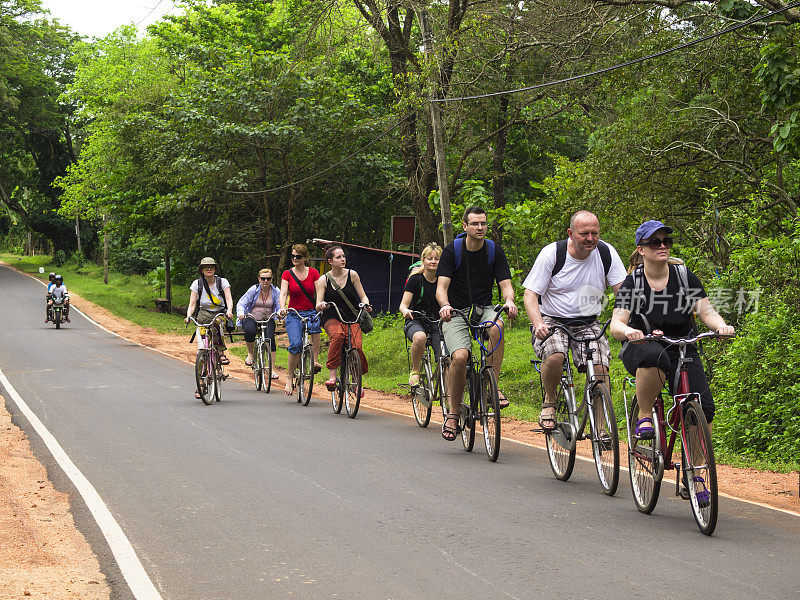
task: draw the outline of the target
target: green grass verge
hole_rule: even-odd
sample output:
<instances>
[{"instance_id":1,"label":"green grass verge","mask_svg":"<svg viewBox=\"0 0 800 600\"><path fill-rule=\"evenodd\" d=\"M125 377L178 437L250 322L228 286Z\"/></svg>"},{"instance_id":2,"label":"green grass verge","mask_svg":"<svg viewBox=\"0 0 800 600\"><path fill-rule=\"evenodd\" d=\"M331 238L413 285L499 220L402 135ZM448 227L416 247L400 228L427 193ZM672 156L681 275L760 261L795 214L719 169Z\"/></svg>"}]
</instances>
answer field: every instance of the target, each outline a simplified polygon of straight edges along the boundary
<instances>
[{"instance_id":1,"label":"green grass verge","mask_svg":"<svg viewBox=\"0 0 800 600\"><path fill-rule=\"evenodd\" d=\"M63 275L67 287L81 296L109 310L113 314L143 327L150 327L161 333L176 333L190 335L181 315L156 313L154 302L157 294L145 276L126 275L110 271L108 285L103 284L103 267L86 261L82 266L71 261L57 268L48 255L28 257L0 253L0 259L23 271L45 279L50 271L57 271ZM506 332L506 349L500 386L511 400L511 406L503 411L505 415L514 419L532 422L538 421L541 405L541 394L538 374L529 362L533 355L527 321L523 318ZM398 314L376 317L375 330L364 338L364 349L369 361L369 373L364 376L364 385L372 389L393 393L408 393L401 385L407 382L408 371L406 349L402 333L402 319ZM616 359L620 346L612 339L611 344L612 361L611 365L612 395L621 439L626 439L625 416L622 395L622 383L627 374L620 360ZM717 459L732 465L784 472L796 469L797 465L739 455L719 454ZM175 305L188 305L189 289L184 286L173 286L173 296ZM244 358L247 352L242 341L237 341L231 348L231 354ZM287 351L278 344L277 364L283 368L287 363ZM328 372L324 368L315 381L315 386L321 386ZM319 360L324 367L328 352L324 347ZM578 376L577 387L582 391L583 377ZM38 273L40 267L44 268L44 274ZM624 465L626 457L620 457Z\"/></svg>"}]
</instances>

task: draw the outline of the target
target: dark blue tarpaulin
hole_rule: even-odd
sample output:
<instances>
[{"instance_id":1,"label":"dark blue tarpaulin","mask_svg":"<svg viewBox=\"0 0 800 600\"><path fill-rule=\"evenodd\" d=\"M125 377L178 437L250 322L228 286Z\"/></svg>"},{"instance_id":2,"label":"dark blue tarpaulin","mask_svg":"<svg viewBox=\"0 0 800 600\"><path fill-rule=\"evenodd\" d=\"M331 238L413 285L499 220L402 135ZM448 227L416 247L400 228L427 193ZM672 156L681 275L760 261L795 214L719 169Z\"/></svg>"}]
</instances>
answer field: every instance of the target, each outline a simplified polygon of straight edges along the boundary
<instances>
[{"instance_id":1,"label":"dark blue tarpaulin","mask_svg":"<svg viewBox=\"0 0 800 600\"><path fill-rule=\"evenodd\" d=\"M418 255L402 252L397 252L314 238L311 243L315 245L324 247L331 243L340 244L345 251L347 259L347 267L356 271L360 276L362 284L372 306L379 311L397 311L402 297L403 289L411 264L419 259ZM320 272L330 270L326 260L319 267Z\"/></svg>"}]
</instances>

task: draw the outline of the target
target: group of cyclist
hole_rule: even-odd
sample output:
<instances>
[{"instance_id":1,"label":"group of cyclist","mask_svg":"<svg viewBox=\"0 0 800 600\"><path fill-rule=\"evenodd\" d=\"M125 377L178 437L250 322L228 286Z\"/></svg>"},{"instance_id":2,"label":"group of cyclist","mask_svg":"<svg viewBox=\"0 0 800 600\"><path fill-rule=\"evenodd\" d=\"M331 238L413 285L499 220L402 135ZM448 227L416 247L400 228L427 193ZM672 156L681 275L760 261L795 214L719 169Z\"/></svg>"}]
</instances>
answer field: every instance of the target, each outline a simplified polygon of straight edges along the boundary
<instances>
[{"instance_id":1,"label":"group of cyclist","mask_svg":"<svg viewBox=\"0 0 800 600\"><path fill-rule=\"evenodd\" d=\"M297 368L303 343L304 326L312 343L313 373L318 373L322 368L318 362L321 328L325 329L330 339L327 364L329 377L325 384L329 390L335 389L337 369L341 360L341 348L350 331L352 345L360 352L362 372L367 373L367 361L362 349L362 333L359 323L344 323L341 319L355 321L353 305L364 304L371 310L358 273L346 267L346 258L343 248L337 244L328 245L325 256L331 270L323 276L311 266L308 248L302 243L291 245L292 267L282 272L280 289L274 285L272 269L261 269L258 274L259 281L248 289L239 299L236 305L236 325L241 327L247 348L246 365L253 366L257 326L256 320L268 320L267 331L274 364L276 347L274 315L283 319L289 341L285 395L293 395L297 382L292 375ZM212 257L202 258L198 270L200 277L190 286L190 299L185 320L187 324L199 307L196 320L202 323L212 322L216 314L224 312L229 322L233 323L231 290L228 280L218 275L219 265ZM224 365L230 362L225 353L226 348L220 327L215 323L210 327L216 346L221 349L220 362ZM201 398L200 390L195 390L195 397ZM199 349L202 340L197 336ZM332 308L334 301L339 311Z\"/></svg>"},{"instance_id":2,"label":"group of cyclist","mask_svg":"<svg viewBox=\"0 0 800 600\"><path fill-rule=\"evenodd\" d=\"M678 351L662 341L641 342L645 335L684 337L693 329L695 312L709 329L725 336L735 332L713 308L699 279L680 262L670 256L673 229L660 221L650 220L639 225L634 238L636 248L630 259L627 272L614 246L600 240L600 224L596 214L583 210L572 215L565 240L551 243L541 250L524 282L524 305L531 323L533 351L542 362L541 373L545 395L539 423L547 431L556 427L556 394L566 353L571 350L576 368L585 370L586 346L572 341L557 324L561 324L577 338L600 337L591 344L595 372L607 389L610 348L598 321L609 287L616 297L609 333L624 344L621 357L628 372L636 377L636 391L641 403L641 415L650 415L653 402L667 381L674 382ZM500 245L486 238L488 226L486 212L479 207L468 207L462 218L463 233L443 250L433 243L423 249L420 268L408 278L400 310L407 321L404 332L411 343L410 386L418 384L420 359L427 339L430 335L434 352L438 352L438 331L428 319L418 317L420 312L441 317L445 347L452 361L448 376L450 405L441 431L445 440L455 440L458 432L458 414L465 381L465 366L471 344L469 328L464 319L452 319L454 308L471 310L475 321L493 321L497 315L491 303L493 286L497 283L510 319L517 315L508 261ZM700 394L702 408L709 423L713 420L714 404L698 352L695 347L689 350L689 385ZM503 317L489 330L492 366L499 381L503 357ZM653 438L653 418L645 416L636 423L635 434L642 439ZM505 394L500 390L500 408L509 405Z\"/></svg>"},{"instance_id":3,"label":"group of cyclist","mask_svg":"<svg viewBox=\"0 0 800 600\"><path fill-rule=\"evenodd\" d=\"M599 218L583 209L571 216L566 238L543 247L524 281L524 306L531 323L533 350L540 361L545 396L539 422L546 431L556 427L556 394L566 354L571 349L576 369L585 370L586 347L571 340L558 323L578 338L599 337L592 343L595 372L608 389L610 348L598 321L609 287L616 297L609 333L624 344L620 355L627 371L636 377L636 393L643 417L635 424L635 435L642 439L652 438L655 429L649 411L666 381L674 381L678 351L659 341L643 342L644 335L686 337L694 327L695 313L710 330L726 336L735 332L712 306L700 280L679 261L671 257L673 229L660 221L647 220L637 228L627 271L616 249L601 240ZM482 207L467 207L462 217L463 232L443 249L434 242L422 248L420 265L408 276L399 310L406 320L403 333L410 342L411 369L407 383L413 388L419 384L421 360L429 339L437 359L440 346L438 316L445 349L451 361L447 376L449 404L442 428L442 437L450 442L457 437L460 405L466 381L466 366L472 342L467 319L453 317L468 311L470 323L496 321L487 332L492 349L488 362L499 382L504 354L504 320L492 303L494 285L498 285L503 302L501 310L512 320L518 314L508 261L501 245L487 238L489 223ZM344 248L334 243L324 253L330 269L324 276L310 266L307 246L295 243L291 248L292 267L282 273L280 291L272 282L272 270L261 269L258 283L249 288L236 304L237 322L244 331L248 352L245 364L252 365L256 327L252 314L266 320L273 313L284 318L289 341L288 373L292 374L297 366L303 338L304 316L313 347L314 373L319 372L320 331L324 328L330 339L327 388L334 390L343 342L350 337L361 358L362 372L367 373L367 361L362 349L361 327L356 321L356 305L370 305L357 272L347 268ZM223 309L232 320L230 284L217 275L218 266L212 258L203 258L199 268L202 277L193 284L186 322L199 302L201 322ZM714 415L714 404L698 351L690 348L689 378L692 389L700 395L702 409L710 425ZM508 397L498 389L500 408L508 407ZM295 382L289 375L284 393L293 394Z\"/></svg>"},{"instance_id":4,"label":"group of cyclist","mask_svg":"<svg viewBox=\"0 0 800 600\"><path fill-rule=\"evenodd\" d=\"M66 285L64 285L62 275L51 272L48 277L49 281L46 294L46 310L45 323L49 322L51 318L51 310L55 300L63 300L64 306L64 318L66 322L70 322L69 313L69 294Z\"/></svg>"}]
</instances>

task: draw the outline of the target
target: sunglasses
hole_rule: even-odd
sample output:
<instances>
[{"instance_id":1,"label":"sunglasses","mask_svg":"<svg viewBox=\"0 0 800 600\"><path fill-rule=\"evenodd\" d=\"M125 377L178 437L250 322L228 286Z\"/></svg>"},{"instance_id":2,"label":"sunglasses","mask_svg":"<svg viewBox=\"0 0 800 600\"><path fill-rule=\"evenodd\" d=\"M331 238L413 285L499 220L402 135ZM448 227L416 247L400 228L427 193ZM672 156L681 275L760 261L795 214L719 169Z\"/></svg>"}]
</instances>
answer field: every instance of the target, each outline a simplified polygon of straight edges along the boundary
<instances>
[{"instance_id":1,"label":"sunglasses","mask_svg":"<svg viewBox=\"0 0 800 600\"><path fill-rule=\"evenodd\" d=\"M271 276L267 277L268 276L263 276L258 278L262 281L269 281L273 278Z\"/></svg>"},{"instance_id":2,"label":"sunglasses","mask_svg":"<svg viewBox=\"0 0 800 600\"><path fill-rule=\"evenodd\" d=\"M670 249L673 245L674 241L672 237L666 237L662 239L660 238L652 238L642 244L649 246L651 249L656 250L660 248L663 244L666 249Z\"/></svg>"},{"instance_id":3,"label":"sunglasses","mask_svg":"<svg viewBox=\"0 0 800 600\"><path fill-rule=\"evenodd\" d=\"M292 259L298 260L303 258L303 255L293 254L291 255Z\"/></svg>"}]
</instances>

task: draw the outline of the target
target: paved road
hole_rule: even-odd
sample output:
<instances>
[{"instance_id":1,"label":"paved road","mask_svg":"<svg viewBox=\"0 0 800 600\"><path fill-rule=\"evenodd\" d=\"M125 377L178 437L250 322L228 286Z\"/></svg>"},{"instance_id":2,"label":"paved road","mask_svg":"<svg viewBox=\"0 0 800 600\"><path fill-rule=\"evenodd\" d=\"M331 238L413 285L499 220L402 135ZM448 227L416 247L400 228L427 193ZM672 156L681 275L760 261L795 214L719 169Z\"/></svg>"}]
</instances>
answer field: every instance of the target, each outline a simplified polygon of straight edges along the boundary
<instances>
[{"instance_id":1,"label":"paved road","mask_svg":"<svg viewBox=\"0 0 800 600\"><path fill-rule=\"evenodd\" d=\"M635 598L798 598L800 594L800 518L723 498L717 533L709 539L698 532L687 504L664 493L653 516L640 515L633 505L625 472L616 498L602 495L591 465L579 462L569 483L554 480L542 451L504 441L498 463L489 463L477 442L472 455L442 440L435 427L421 431L410 419L363 410L354 421L333 413L322 397L303 408L281 394L263 395L244 382L227 381L222 402L208 407L193 399L192 367L114 337L73 312L72 324L59 331L42 324L42 285L7 268L0 266L0 287L7 309L0 314L0 368L100 494L131 541L146 570L165 599L253 598L366 599ZM130 597L85 507L76 500L77 521L98 553L119 599ZM61 489L71 487L37 445ZM23 428L29 424L7 403Z\"/></svg>"}]
</instances>

